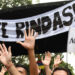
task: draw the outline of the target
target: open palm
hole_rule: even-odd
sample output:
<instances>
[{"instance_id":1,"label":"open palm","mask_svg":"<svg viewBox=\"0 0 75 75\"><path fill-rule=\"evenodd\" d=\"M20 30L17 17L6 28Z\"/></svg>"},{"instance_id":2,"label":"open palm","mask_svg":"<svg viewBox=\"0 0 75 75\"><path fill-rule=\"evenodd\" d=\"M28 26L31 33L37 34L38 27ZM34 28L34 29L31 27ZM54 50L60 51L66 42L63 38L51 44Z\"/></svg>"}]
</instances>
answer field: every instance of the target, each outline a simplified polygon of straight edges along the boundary
<instances>
[{"instance_id":1,"label":"open palm","mask_svg":"<svg viewBox=\"0 0 75 75\"><path fill-rule=\"evenodd\" d=\"M50 64L51 60L51 56L50 52L46 52L45 55L45 56L44 60L42 56L41 60L42 58L42 62L43 64L48 66Z\"/></svg>"},{"instance_id":2,"label":"open palm","mask_svg":"<svg viewBox=\"0 0 75 75\"><path fill-rule=\"evenodd\" d=\"M5 65L7 65L11 59L11 47L8 48L8 52L7 49L3 43L1 46L0 44L0 50L1 48L0 55L0 61Z\"/></svg>"},{"instance_id":3,"label":"open palm","mask_svg":"<svg viewBox=\"0 0 75 75\"><path fill-rule=\"evenodd\" d=\"M60 59L60 55L57 55L55 59L54 57L54 65L57 66L63 61Z\"/></svg>"},{"instance_id":4,"label":"open palm","mask_svg":"<svg viewBox=\"0 0 75 75\"><path fill-rule=\"evenodd\" d=\"M38 34L34 35L33 32L34 34L33 29L31 31L29 28L28 34L28 36L25 29L25 41L23 42L16 42L18 43L22 45L22 46L28 50L33 50L34 48L35 43L35 39L37 35Z\"/></svg>"}]
</instances>

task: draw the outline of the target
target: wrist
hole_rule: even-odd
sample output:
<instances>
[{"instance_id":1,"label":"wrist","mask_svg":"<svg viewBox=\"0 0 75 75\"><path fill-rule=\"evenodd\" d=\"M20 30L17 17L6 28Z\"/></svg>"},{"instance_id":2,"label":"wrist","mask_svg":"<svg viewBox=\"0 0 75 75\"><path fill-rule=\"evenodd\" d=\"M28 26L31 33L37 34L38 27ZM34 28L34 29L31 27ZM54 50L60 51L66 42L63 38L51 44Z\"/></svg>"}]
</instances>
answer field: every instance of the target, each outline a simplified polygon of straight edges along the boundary
<instances>
[{"instance_id":1,"label":"wrist","mask_svg":"<svg viewBox=\"0 0 75 75\"><path fill-rule=\"evenodd\" d=\"M55 68L59 66L56 64L53 65L54 69Z\"/></svg>"},{"instance_id":2,"label":"wrist","mask_svg":"<svg viewBox=\"0 0 75 75\"><path fill-rule=\"evenodd\" d=\"M11 60L10 63L9 61L7 65L5 65L7 69L8 70L13 64Z\"/></svg>"},{"instance_id":3,"label":"wrist","mask_svg":"<svg viewBox=\"0 0 75 75\"><path fill-rule=\"evenodd\" d=\"M45 68L49 68L49 65L45 65L44 64Z\"/></svg>"},{"instance_id":4,"label":"wrist","mask_svg":"<svg viewBox=\"0 0 75 75\"><path fill-rule=\"evenodd\" d=\"M34 53L34 49L30 49L29 48L28 53Z\"/></svg>"},{"instance_id":5,"label":"wrist","mask_svg":"<svg viewBox=\"0 0 75 75\"><path fill-rule=\"evenodd\" d=\"M51 72L51 70L48 64L47 66L46 64L45 69L46 70Z\"/></svg>"}]
</instances>

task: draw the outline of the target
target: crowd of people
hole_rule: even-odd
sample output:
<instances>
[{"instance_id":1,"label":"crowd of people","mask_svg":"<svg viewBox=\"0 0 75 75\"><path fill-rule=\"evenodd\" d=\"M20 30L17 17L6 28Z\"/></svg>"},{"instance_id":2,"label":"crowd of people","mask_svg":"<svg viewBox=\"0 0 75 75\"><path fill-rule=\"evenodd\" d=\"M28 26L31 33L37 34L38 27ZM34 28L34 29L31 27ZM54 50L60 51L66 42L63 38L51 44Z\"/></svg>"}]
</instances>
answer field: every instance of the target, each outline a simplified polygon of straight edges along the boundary
<instances>
[{"instance_id":1,"label":"crowd of people","mask_svg":"<svg viewBox=\"0 0 75 75\"><path fill-rule=\"evenodd\" d=\"M12 63L12 58L11 47L9 47L8 50L4 43L2 44L0 44L0 62L5 66L2 66L2 68L0 72L0 75L4 75L6 71L8 71L8 75L27 75L27 71L26 68L22 67L24 66L21 66L17 65L19 66L14 65L13 61ZM17 43L21 45L27 50L29 59L29 67L30 75L40 75L40 69L39 69L37 64L36 61L34 49L35 45L35 38L36 38L38 34L37 32L34 36L34 30L32 29L33 30L29 29L28 32L28 36L26 31L24 32L25 34L25 41L23 42L18 41ZM50 52L46 52L45 54L45 58L43 58L42 56L41 61L43 64L45 68L45 71L46 75L71 75L71 74L70 70L62 67L59 67L59 65L62 61L60 58L60 54L59 56L58 54L54 60L54 62L53 69L50 69L49 65L50 67L51 57L51 53Z\"/></svg>"}]
</instances>

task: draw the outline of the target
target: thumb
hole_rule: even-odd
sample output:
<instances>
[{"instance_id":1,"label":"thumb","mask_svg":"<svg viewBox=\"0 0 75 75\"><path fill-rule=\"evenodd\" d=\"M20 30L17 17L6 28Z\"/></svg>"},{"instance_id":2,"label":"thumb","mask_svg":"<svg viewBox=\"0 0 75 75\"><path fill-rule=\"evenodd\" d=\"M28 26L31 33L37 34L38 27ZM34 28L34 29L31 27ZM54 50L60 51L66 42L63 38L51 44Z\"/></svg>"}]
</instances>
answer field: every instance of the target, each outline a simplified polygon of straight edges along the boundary
<instances>
[{"instance_id":1,"label":"thumb","mask_svg":"<svg viewBox=\"0 0 75 75\"><path fill-rule=\"evenodd\" d=\"M15 43L17 43L23 46L24 45L23 42L18 41Z\"/></svg>"}]
</instances>

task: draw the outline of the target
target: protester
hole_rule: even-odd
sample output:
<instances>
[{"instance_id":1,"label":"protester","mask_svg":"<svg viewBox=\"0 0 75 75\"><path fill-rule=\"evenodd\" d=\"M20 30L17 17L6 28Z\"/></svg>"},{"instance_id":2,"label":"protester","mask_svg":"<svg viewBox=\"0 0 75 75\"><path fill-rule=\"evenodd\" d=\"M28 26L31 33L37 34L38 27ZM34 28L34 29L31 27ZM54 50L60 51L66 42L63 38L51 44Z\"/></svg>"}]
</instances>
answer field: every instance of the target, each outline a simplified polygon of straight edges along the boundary
<instances>
[{"instance_id":1,"label":"protester","mask_svg":"<svg viewBox=\"0 0 75 75\"><path fill-rule=\"evenodd\" d=\"M59 65L62 61L60 55L58 55L54 58L53 71L52 75L72 75L69 69L61 67L59 67Z\"/></svg>"},{"instance_id":2,"label":"protester","mask_svg":"<svg viewBox=\"0 0 75 75\"><path fill-rule=\"evenodd\" d=\"M11 75L20 75L20 74L12 62L11 57L12 56L11 51L11 47L8 48L8 52L6 47L5 44L3 44L1 45L0 43L0 62L5 65L7 69Z\"/></svg>"},{"instance_id":3,"label":"protester","mask_svg":"<svg viewBox=\"0 0 75 75\"><path fill-rule=\"evenodd\" d=\"M29 68L30 66L30 75L38 75L38 71L37 64L35 58L34 48L35 46L35 39L37 35L37 32L34 36L34 32L32 28L32 31L30 28L28 31L28 36L25 29L25 41L23 42L16 42L22 45L23 47L27 49L30 63L29 66L30 64Z\"/></svg>"},{"instance_id":4,"label":"protester","mask_svg":"<svg viewBox=\"0 0 75 75\"><path fill-rule=\"evenodd\" d=\"M41 60L43 64L44 64L45 68L46 75L51 75L52 71L57 67L59 67L59 65L62 61L60 57L60 55L57 55L54 59L53 69L51 70L49 66L50 66L51 58L51 53L49 52L45 52L45 56L44 60L42 56Z\"/></svg>"},{"instance_id":5,"label":"protester","mask_svg":"<svg viewBox=\"0 0 75 75\"><path fill-rule=\"evenodd\" d=\"M37 35L38 34L34 35L34 33L33 28L31 31L29 28L28 32L28 36L26 30L25 32L25 41L23 42L19 42L19 41L16 43L20 44L27 50L29 58L30 66L29 64L30 70L30 75L39 75L38 67L35 59L35 54L34 50L35 44L35 39ZM12 59L11 47L10 47L7 49L5 45L6 44L2 44L2 46L0 43L0 61L3 65L4 63L4 65L8 71L9 73L9 75L27 75L27 72L25 68L21 66L16 66L15 68L15 66L12 62L11 57ZM70 71L64 68L60 67L59 66L59 65L62 61L60 57L60 55L57 55L54 59L54 63L52 72L49 66L51 61L51 53L50 52L46 52L45 55L45 56L44 60L42 56L41 60L43 64L44 64L45 68L46 75L71 75ZM3 74L7 71L3 71L3 67L0 73L0 75L5 75Z\"/></svg>"},{"instance_id":6,"label":"protester","mask_svg":"<svg viewBox=\"0 0 75 75\"><path fill-rule=\"evenodd\" d=\"M17 69L21 74L22 75L27 75L27 71L29 70L25 67L26 66L21 64L17 64L15 65Z\"/></svg>"},{"instance_id":7,"label":"protester","mask_svg":"<svg viewBox=\"0 0 75 75\"><path fill-rule=\"evenodd\" d=\"M58 67L54 69L52 75L72 75L69 69L64 68L60 67Z\"/></svg>"},{"instance_id":8,"label":"protester","mask_svg":"<svg viewBox=\"0 0 75 75\"><path fill-rule=\"evenodd\" d=\"M28 34L28 36L25 30L25 41L23 42L16 42L22 45L23 47L27 49L30 63L30 75L38 75L38 71L36 62L35 57L34 49L35 43L35 39L37 35L38 34L34 35L33 28L31 31L29 28ZM3 64L5 65L10 75L26 75L27 74L25 69L22 67L15 67L11 60L11 55L12 57L11 51L11 47L8 48L8 52L6 47L5 44L1 44L3 45L0 44L0 60L2 63Z\"/></svg>"}]
</instances>

